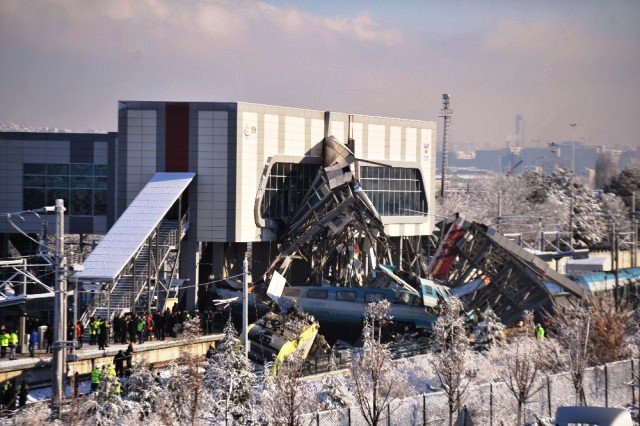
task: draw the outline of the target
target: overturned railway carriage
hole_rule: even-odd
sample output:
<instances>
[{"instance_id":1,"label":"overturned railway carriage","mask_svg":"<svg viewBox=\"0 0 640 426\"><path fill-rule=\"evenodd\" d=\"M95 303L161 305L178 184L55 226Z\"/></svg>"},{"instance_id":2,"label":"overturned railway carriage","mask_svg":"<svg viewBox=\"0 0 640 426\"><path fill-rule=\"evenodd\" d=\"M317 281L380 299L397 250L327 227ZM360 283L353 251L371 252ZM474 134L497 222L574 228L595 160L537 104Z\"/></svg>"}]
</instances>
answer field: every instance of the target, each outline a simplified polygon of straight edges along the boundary
<instances>
[{"instance_id":1,"label":"overturned railway carriage","mask_svg":"<svg viewBox=\"0 0 640 426\"><path fill-rule=\"evenodd\" d=\"M430 270L434 278L442 281L452 288L452 293L456 294L473 307L479 309L492 308L505 324L510 325L519 320L525 310L539 310L553 313L557 307L570 305L573 301L586 295L587 291L583 287L549 267L547 263L517 245L493 229L479 223L466 221L463 217L457 217L447 225L444 238L430 265Z\"/></svg>"}]
</instances>

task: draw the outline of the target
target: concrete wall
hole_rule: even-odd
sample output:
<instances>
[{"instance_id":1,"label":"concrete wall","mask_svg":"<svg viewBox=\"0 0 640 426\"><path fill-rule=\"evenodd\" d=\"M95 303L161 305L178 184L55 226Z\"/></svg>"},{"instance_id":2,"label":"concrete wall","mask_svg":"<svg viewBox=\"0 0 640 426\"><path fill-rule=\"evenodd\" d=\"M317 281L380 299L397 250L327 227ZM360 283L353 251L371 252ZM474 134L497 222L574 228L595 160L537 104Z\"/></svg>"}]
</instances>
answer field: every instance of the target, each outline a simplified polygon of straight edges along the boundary
<instances>
[{"instance_id":1,"label":"concrete wall","mask_svg":"<svg viewBox=\"0 0 640 426\"><path fill-rule=\"evenodd\" d=\"M136 345L132 360L133 364L142 360L152 364L163 364L180 358L182 352L186 351L196 355L204 355L211 344L216 342L222 338L222 334L197 337L193 343L186 344L182 341L148 342L140 346ZM19 381L24 379L29 384L48 382L51 378L50 360L42 360L35 358L22 358L17 361L1 361L0 366L0 384L15 377ZM77 358L72 354L68 363L69 376L73 375L76 371L81 375L88 375L94 367L113 364L113 359L119 349L110 349L103 351L92 350L78 352Z\"/></svg>"}]
</instances>

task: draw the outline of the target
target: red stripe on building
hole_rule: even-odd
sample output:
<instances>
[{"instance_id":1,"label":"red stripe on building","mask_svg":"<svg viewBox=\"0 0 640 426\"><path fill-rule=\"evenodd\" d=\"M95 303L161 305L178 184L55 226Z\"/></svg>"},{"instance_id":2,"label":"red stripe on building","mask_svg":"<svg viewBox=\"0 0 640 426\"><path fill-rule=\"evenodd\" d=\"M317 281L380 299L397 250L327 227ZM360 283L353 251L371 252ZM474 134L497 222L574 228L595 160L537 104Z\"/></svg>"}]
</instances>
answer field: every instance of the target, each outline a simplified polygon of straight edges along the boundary
<instances>
[{"instance_id":1,"label":"red stripe on building","mask_svg":"<svg viewBox=\"0 0 640 426\"><path fill-rule=\"evenodd\" d=\"M165 170L168 172L179 172L188 171L189 161L189 103L166 103L166 132L165 155Z\"/></svg>"}]
</instances>

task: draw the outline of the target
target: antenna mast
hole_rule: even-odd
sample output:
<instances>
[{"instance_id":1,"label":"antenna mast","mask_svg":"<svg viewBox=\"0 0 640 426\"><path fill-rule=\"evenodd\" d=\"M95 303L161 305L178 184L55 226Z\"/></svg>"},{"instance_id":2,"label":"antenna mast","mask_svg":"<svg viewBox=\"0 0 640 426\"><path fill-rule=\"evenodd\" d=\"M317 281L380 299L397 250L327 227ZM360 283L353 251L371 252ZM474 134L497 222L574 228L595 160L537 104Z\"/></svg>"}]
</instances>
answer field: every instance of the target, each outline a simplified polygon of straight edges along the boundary
<instances>
[{"instance_id":1,"label":"antenna mast","mask_svg":"<svg viewBox=\"0 0 640 426\"><path fill-rule=\"evenodd\" d=\"M443 118L443 128L442 155L441 184L440 197L443 201L446 187L446 181L448 173L449 151L448 142L450 138L450 123L453 110L449 109L450 98L449 94L442 94L443 109L441 109L439 117Z\"/></svg>"}]
</instances>

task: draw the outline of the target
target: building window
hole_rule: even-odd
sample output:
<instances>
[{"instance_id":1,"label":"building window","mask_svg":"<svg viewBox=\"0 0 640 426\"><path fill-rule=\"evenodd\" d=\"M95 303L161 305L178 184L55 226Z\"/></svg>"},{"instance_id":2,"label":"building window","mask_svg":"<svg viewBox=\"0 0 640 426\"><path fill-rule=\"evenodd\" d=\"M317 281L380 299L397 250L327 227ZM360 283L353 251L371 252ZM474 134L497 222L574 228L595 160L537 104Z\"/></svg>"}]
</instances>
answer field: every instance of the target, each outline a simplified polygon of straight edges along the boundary
<instances>
[{"instance_id":1,"label":"building window","mask_svg":"<svg viewBox=\"0 0 640 426\"><path fill-rule=\"evenodd\" d=\"M362 166L360 170L360 183L380 215L385 216L424 216L428 213L426 198L422 185L421 174L418 169L392 167Z\"/></svg>"},{"instance_id":2,"label":"building window","mask_svg":"<svg viewBox=\"0 0 640 426\"><path fill-rule=\"evenodd\" d=\"M53 205L56 199L63 199L69 215L74 216L95 216L106 215L107 205L107 166L90 164L44 164L24 163L23 168L23 205L26 210L37 209L47 205Z\"/></svg>"},{"instance_id":3,"label":"building window","mask_svg":"<svg viewBox=\"0 0 640 426\"><path fill-rule=\"evenodd\" d=\"M261 214L263 218L278 219L289 217L295 213L302 200L317 174L320 165L313 164L283 163L276 162L272 165L269 176L266 181L267 184L264 193L261 206Z\"/></svg>"}]
</instances>

